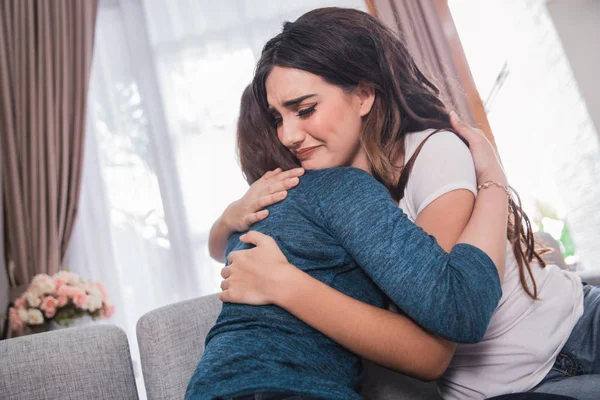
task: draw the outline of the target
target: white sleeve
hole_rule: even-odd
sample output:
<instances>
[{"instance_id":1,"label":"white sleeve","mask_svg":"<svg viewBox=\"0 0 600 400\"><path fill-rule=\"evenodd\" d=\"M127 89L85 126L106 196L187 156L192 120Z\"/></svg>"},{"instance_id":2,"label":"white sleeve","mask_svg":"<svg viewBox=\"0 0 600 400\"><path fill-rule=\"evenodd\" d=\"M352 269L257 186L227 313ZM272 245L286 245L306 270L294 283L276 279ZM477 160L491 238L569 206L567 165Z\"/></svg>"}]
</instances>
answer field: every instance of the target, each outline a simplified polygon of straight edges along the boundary
<instances>
[{"instance_id":1,"label":"white sleeve","mask_svg":"<svg viewBox=\"0 0 600 400\"><path fill-rule=\"evenodd\" d=\"M435 133L426 141L416 159L409 177L405 193L412 204L417 215L437 198L451 191L459 189L466 189L477 195L476 184L476 174L471 154L468 148L454 133L447 131Z\"/></svg>"}]
</instances>

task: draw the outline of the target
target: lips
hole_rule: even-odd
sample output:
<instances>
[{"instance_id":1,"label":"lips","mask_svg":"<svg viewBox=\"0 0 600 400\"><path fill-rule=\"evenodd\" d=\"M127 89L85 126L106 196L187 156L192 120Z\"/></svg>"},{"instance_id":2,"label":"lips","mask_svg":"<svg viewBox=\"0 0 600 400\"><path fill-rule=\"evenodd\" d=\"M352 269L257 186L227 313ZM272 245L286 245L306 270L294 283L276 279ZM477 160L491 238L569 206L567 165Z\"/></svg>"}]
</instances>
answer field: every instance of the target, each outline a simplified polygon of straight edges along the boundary
<instances>
[{"instance_id":1,"label":"lips","mask_svg":"<svg viewBox=\"0 0 600 400\"><path fill-rule=\"evenodd\" d=\"M309 157L313 152L321 146L312 146L314 147L309 147L301 149L295 152L296 157L299 159L305 159Z\"/></svg>"}]
</instances>

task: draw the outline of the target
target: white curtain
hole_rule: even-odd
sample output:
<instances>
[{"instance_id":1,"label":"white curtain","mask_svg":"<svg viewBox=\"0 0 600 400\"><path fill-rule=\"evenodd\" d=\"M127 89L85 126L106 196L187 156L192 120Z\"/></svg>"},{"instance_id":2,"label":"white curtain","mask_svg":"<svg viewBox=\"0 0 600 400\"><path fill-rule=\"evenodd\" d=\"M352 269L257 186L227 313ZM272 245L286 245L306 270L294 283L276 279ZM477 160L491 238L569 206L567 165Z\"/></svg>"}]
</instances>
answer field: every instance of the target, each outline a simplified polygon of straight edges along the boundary
<instances>
[{"instance_id":1,"label":"white curtain","mask_svg":"<svg viewBox=\"0 0 600 400\"><path fill-rule=\"evenodd\" d=\"M219 291L221 265L209 259L207 246L208 232L213 222L229 203L243 195L247 188L238 165L235 147L235 125L241 93L251 79L255 63L266 40L280 31L283 20L293 20L310 9L332 5L367 9L363 0L312 0L308 1L254 0L201 1L197 0L100 0L91 80L82 190L77 222L67 258L68 267L85 277L103 282L117 308L111 321L125 329L128 334L140 386L135 323L141 315L160 306Z\"/></svg>"}]
</instances>

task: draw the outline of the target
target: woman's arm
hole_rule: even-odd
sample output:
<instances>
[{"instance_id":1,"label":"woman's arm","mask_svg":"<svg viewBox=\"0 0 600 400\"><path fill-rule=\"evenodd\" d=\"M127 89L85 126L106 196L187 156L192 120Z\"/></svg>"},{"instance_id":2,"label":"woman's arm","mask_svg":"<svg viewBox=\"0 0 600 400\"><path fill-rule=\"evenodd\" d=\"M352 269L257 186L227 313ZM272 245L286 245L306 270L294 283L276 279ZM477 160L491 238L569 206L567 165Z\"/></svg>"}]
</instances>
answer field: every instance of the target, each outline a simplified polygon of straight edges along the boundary
<instances>
[{"instance_id":1,"label":"woman's arm","mask_svg":"<svg viewBox=\"0 0 600 400\"><path fill-rule=\"evenodd\" d=\"M408 218L391 199L385 187L363 171L355 169L331 169L318 174L312 174L310 186L304 186L315 197L309 201L315 205L315 215L329 233L348 253L381 290L412 319L427 330L446 339L463 343L474 343L482 339L501 295L499 268L484 250L469 242L456 244L449 253L439 246L435 239L413 223ZM491 224L485 226L479 235L485 235L487 230L506 230L505 220L500 226ZM506 194L498 190L497 195L504 195L504 207L507 207ZM502 206L498 201L494 208Z\"/></svg>"},{"instance_id":2,"label":"woman's arm","mask_svg":"<svg viewBox=\"0 0 600 400\"><path fill-rule=\"evenodd\" d=\"M296 186L299 182L298 177L304 173L304 169L297 168L283 172L279 167L275 170L269 171L258 180L252 184L246 194L240 199L229 205L221 216L214 222L209 235L209 255L218 262L224 262L229 237L234 233L248 230L253 224L266 218L269 212L265 208L286 198L288 190Z\"/></svg>"},{"instance_id":3,"label":"woman's arm","mask_svg":"<svg viewBox=\"0 0 600 400\"><path fill-rule=\"evenodd\" d=\"M294 290L285 290L283 285L278 292L278 303L290 313L354 353L388 368L425 381L436 380L443 374L449 364L455 349L455 344L430 334L406 316L366 304L346 295L315 279L300 270L296 270L298 274L294 284Z\"/></svg>"},{"instance_id":4,"label":"woman's arm","mask_svg":"<svg viewBox=\"0 0 600 400\"><path fill-rule=\"evenodd\" d=\"M478 192L477 200L470 220L465 229L459 238L458 243L466 243L482 249L494 262L497 267L501 282L503 280L506 257L506 247L508 212L508 195L501 187L492 186ZM481 130L474 129L460 120L457 114L453 112L449 115L453 126L468 142L476 171L478 185L490 182L508 187L508 183L498 155Z\"/></svg>"}]
</instances>

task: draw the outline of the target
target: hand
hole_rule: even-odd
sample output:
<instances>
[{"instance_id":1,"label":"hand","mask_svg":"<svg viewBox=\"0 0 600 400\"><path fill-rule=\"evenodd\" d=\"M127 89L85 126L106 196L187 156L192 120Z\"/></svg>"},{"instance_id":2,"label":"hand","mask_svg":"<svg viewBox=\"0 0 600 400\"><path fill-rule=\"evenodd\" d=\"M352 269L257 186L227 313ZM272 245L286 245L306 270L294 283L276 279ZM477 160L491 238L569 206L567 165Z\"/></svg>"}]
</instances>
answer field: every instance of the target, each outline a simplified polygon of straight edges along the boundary
<instances>
[{"instance_id":1,"label":"hand","mask_svg":"<svg viewBox=\"0 0 600 400\"><path fill-rule=\"evenodd\" d=\"M506 186L508 185L506 176L500 161L498 153L482 131L472 127L461 120L453 110L450 114L450 120L453 127L469 144L469 148L473 159L477 177L478 185L486 181L491 180Z\"/></svg>"},{"instance_id":2,"label":"hand","mask_svg":"<svg viewBox=\"0 0 600 400\"><path fill-rule=\"evenodd\" d=\"M222 269L221 274L224 279L221 284L222 292L220 296L221 301L226 302L255 305L278 304L279 295L288 284L296 281L296 276L303 271L290 264L285 256L281 251L274 239L257 231L251 231L239 238L241 242L256 245L250 249L231 252L228 256L229 265Z\"/></svg>"},{"instance_id":3,"label":"hand","mask_svg":"<svg viewBox=\"0 0 600 400\"><path fill-rule=\"evenodd\" d=\"M223 214L223 220L229 229L233 232L242 232L248 230L253 224L266 218L269 213L265 208L283 200L288 196L286 191L298 185L300 176L304 174L304 168L297 168L283 172L279 167L275 170L269 171L262 177L251 185L249 189L242 198L234 202L227 208Z\"/></svg>"}]
</instances>

